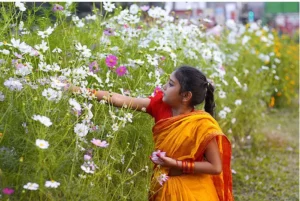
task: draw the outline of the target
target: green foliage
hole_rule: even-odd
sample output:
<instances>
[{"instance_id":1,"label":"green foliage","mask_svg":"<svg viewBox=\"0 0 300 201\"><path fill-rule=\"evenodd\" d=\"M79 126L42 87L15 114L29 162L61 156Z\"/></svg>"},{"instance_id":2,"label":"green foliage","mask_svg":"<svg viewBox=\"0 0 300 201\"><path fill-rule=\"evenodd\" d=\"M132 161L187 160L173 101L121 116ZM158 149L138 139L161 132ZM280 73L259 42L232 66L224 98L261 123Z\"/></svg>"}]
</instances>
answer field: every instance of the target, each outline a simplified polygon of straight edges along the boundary
<instances>
[{"instance_id":1,"label":"green foliage","mask_svg":"<svg viewBox=\"0 0 300 201\"><path fill-rule=\"evenodd\" d=\"M126 22L122 8L116 8L114 13L104 12L102 5L100 9L94 8L95 19L81 19L68 15L67 11L74 15L76 8L75 4L59 3L64 7L64 11L53 12L51 8L43 8L41 4L36 4L22 12L12 3L0 3L0 98L0 122L0 188L10 187L16 189L10 200L146 200L151 177L152 165L148 157L153 150L151 128L155 122L146 114L128 110L126 106L118 108L97 101L92 97L81 94L72 94L53 87L57 80L65 80L78 86L116 92L127 91L134 97L149 97L156 86L162 86L168 79L170 73L180 65L191 65L201 70L215 83L216 117L223 130L230 138L235 149L236 162L232 164L238 173L234 179L237 199L247 199L239 192L244 190L244 174L252 173L240 162L256 156L259 144L264 137L256 136L257 130L269 107L287 107L298 95L298 67L299 58L296 49L297 45L285 38L280 38L273 32L264 30L259 26L256 30L246 25L245 32L235 37L235 42L231 42L230 35L235 32L225 29L221 36L205 36L204 24L190 25L177 19L173 21L167 18L157 19L140 10L136 16L143 19L134 24L134 16ZM266 174L268 165L262 164L259 175L249 179L258 192L255 199L275 188L278 183L261 189L257 182L272 182L276 177L276 172L271 172L271 178L259 177ZM118 57L118 66L127 66L128 73L124 76L118 76L113 68L108 68L105 59L110 53ZM87 153L91 154L96 168L93 174L83 171L84 157ZM82 122L89 127L89 134L82 138L77 135L74 128ZM4 84L11 78L21 82L23 87L21 90L11 90ZM48 127L33 119L34 114L51 118L52 125ZM60 97L52 101L42 93L49 88L56 90ZM110 145L104 149L90 143L93 138L107 141ZM28 182L39 183L39 190L31 191L23 188ZM51 145L46 149L41 149L36 144L36 139L44 139ZM60 182L60 186L55 189L47 188L44 182L52 180ZM94 74L88 71L92 62L97 62L100 70ZM81 111L75 111L70 104L71 99L76 100L81 107ZM278 160L268 155L262 159L270 164ZM248 167L259 167L261 161L252 160ZM249 139L253 140L251 149L245 149L244 143ZM108 36L103 33L110 27L115 35ZM18 69L28 68L29 73L21 75ZM267 60L261 59L261 55L271 55ZM286 160L282 160L278 167L287 164ZM247 42L243 43L245 35L251 39ZM266 42L262 42L262 36L270 38ZM62 52L52 52L59 47ZM133 114L133 119L124 117ZM265 149L267 155L272 150ZM5 200L9 196L1 194ZM267 200L277 196L272 194ZM277 97L270 103L271 97ZM203 104L197 107L202 110ZM31 47L25 46L22 41ZM38 46L49 47L44 49Z\"/></svg>"}]
</instances>

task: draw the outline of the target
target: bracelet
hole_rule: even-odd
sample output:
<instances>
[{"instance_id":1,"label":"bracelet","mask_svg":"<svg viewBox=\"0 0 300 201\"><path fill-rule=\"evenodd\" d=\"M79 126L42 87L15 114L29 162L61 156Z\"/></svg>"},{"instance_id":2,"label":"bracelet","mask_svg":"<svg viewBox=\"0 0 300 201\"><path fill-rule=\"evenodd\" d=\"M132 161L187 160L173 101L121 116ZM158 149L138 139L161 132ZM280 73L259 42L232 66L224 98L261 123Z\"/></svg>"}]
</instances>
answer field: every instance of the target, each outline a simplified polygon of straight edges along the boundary
<instances>
[{"instance_id":1,"label":"bracelet","mask_svg":"<svg viewBox=\"0 0 300 201\"><path fill-rule=\"evenodd\" d=\"M188 173L186 174L193 173L194 173L195 166L195 162L191 160L190 161L186 160L182 161L182 168L181 166L183 173ZM176 162L177 164L177 161Z\"/></svg>"},{"instance_id":2,"label":"bracelet","mask_svg":"<svg viewBox=\"0 0 300 201\"><path fill-rule=\"evenodd\" d=\"M97 92L94 88L93 90L89 89L88 88L88 93L89 91L90 95L95 95L95 97Z\"/></svg>"}]
</instances>

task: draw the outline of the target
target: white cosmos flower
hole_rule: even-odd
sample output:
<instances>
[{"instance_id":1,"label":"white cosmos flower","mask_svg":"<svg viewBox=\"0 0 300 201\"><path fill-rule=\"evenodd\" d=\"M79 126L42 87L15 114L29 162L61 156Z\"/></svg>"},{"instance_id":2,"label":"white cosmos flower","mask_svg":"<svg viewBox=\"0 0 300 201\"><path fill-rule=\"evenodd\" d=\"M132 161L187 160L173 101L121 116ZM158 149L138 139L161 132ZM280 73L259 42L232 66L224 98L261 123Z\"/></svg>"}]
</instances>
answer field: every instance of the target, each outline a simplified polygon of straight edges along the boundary
<instances>
[{"instance_id":1,"label":"white cosmos flower","mask_svg":"<svg viewBox=\"0 0 300 201\"><path fill-rule=\"evenodd\" d=\"M223 110L221 110L218 114L221 119L225 119L227 114L227 112Z\"/></svg>"},{"instance_id":2,"label":"white cosmos flower","mask_svg":"<svg viewBox=\"0 0 300 201\"><path fill-rule=\"evenodd\" d=\"M124 116L128 121L132 123L132 121L133 115L130 113L126 113Z\"/></svg>"},{"instance_id":3,"label":"white cosmos flower","mask_svg":"<svg viewBox=\"0 0 300 201\"><path fill-rule=\"evenodd\" d=\"M154 66L158 66L158 58L154 57L152 57L152 56L148 54L146 55L147 59L148 63L149 63Z\"/></svg>"},{"instance_id":4,"label":"white cosmos flower","mask_svg":"<svg viewBox=\"0 0 300 201\"><path fill-rule=\"evenodd\" d=\"M226 21L226 25L229 29L234 30L236 30L237 29L236 24L234 21L235 20L230 19Z\"/></svg>"},{"instance_id":5,"label":"white cosmos flower","mask_svg":"<svg viewBox=\"0 0 300 201\"><path fill-rule=\"evenodd\" d=\"M18 2L19 1L15 2L15 6L19 8L21 12L22 11L26 11L26 7L25 7L24 3Z\"/></svg>"},{"instance_id":6,"label":"white cosmos flower","mask_svg":"<svg viewBox=\"0 0 300 201\"><path fill-rule=\"evenodd\" d=\"M262 35L262 31L261 30L257 30L255 34L257 36L261 36Z\"/></svg>"},{"instance_id":7,"label":"white cosmos flower","mask_svg":"<svg viewBox=\"0 0 300 201\"><path fill-rule=\"evenodd\" d=\"M57 47L52 50L53 53L58 52L56 53L61 53L63 51L59 48Z\"/></svg>"},{"instance_id":8,"label":"white cosmos flower","mask_svg":"<svg viewBox=\"0 0 300 201\"><path fill-rule=\"evenodd\" d=\"M132 169L130 168L128 168L128 172L132 175L134 173Z\"/></svg>"},{"instance_id":9,"label":"white cosmos flower","mask_svg":"<svg viewBox=\"0 0 300 201\"><path fill-rule=\"evenodd\" d=\"M60 184L60 183L53 180L49 181L46 181L45 183L45 187L50 188L57 188Z\"/></svg>"},{"instance_id":10,"label":"white cosmos flower","mask_svg":"<svg viewBox=\"0 0 300 201\"><path fill-rule=\"evenodd\" d=\"M44 89L42 93L43 96L47 98L47 100L51 101L55 101L57 102L61 99L62 95L62 92L61 91L57 91L51 88L47 88L49 89Z\"/></svg>"},{"instance_id":11,"label":"white cosmos flower","mask_svg":"<svg viewBox=\"0 0 300 201\"><path fill-rule=\"evenodd\" d=\"M39 115L33 115L32 119L37 120L35 121L40 121L40 123L41 123L48 127L52 125L52 123L50 119L48 117Z\"/></svg>"},{"instance_id":12,"label":"white cosmos flower","mask_svg":"<svg viewBox=\"0 0 300 201\"><path fill-rule=\"evenodd\" d=\"M43 54L44 53L50 48L46 45L48 44L43 40L42 39L42 43L38 45L33 46L38 50L42 50Z\"/></svg>"},{"instance_id":13,"label":"white cosmos flower","mask_svg":"<svg viewBox=\"0 0 300 201\"><path fill-rule=\"evenodd\" d=\"M206 60L211 60L213 55L212 54L211 50L207 48L206 48L202 50L202 57Z\"/></svg>"},{"instance_id":14,"label":"white cosmos flower","mask_svg":"<svg viewBox=\"0 0 300 201\"><path fill-rule=\"evenodd\" d=\"M9 55L10 53L10 51L5 49L1 50L0 51L1 52L5 55Z\"/></svg>"},{"instance_id":15,"label":"white cosmos flower","mask_svg":"<svg viewBox=\"0 0 300 201\"><path fill-rule=\"evenodd\" d=\"M278 63L282 62L277 58L276 58L273 60L277 63Z\"/></svg>"},{"instance_id":16,"label":"white cosmos flower","mask_svg":"<svg viewBox=\"0 0 300 201\"><path fill-rule=\"evenodd\" d=\"M45 32L48 36L51 35L54 30L51 26L46 30L45 31Z\"/></svg>"},{"instance_id":17,"label":"white cosmos flower","mask_svg":"<svg viewBox=\"0 0 300 201\"><path fill-rule=\"evenodd\" d=\"M249 36L245 35L242 39L242 45L245 45L251 38Z\"/></svg>"},{"instance_id":18,"label":"white cosmos flower","mask_svg":"<svg viewBox=\"0 0 300 201\"><path fill-rule=\"evenodd\" d=\"M263 70L269 70L269 67L268 66L264 66L264 65L260 68Z\"/></svg>"},{"instance_id":19,"label":"white cosmos flower","mask_svg":"<svg viewBox=\"0 0 300 201\"><path fill-rule=\"evenodd\" d=\"M73 108L77 111L81 111L82 110L81 106L75 99L71 98L69 99L69 103L72 107L73 105Z\"/></svg>"},{"instance_id":20,"label":"white cosmos flower","mask_svg":"<svg viewBox=\"0 0 300 201\"><path fill-rule=\"evenodd\" d=\"M135 14L134 15L138 13L139 9L139 8L137 4L133 4L131 5L129 10L131 14Z\"/></svg>"},{"instance_id":21,"label":"white cosmos flower","mask_svg":"<svg viewBox=\"0 0 300 201\"><path fill-rule=\"evenodd\" d=\"M45 72L51 71L52 69L50 64L48 64L45 62L40 61L38 65L39 69Z\"/></svg>"},{"instance_id":22,"label":"white cosmos flower","mask_svg":"<svg viewBox=\"0 0 300 201\"><path fill-rule=\"evenodd\" d=\"M37 139L36 142L36 146L37 146L42 149L46 149L50 146L49 145L48 141L43 140L39 139Z\"/></svg>"},{"instance_id":23,"label":"white cosmos flower","mask_svg":"<svg viewBox=\"0 0 300 201\"><path fill-rule=\"evenodd\" d=\"M81 28L82 26L83 28L85 24L84 23L82 19L80 20L76 23L75 22L76 27Z\"/></svg>"},{"instance_id":24,"label":"white cosmos flower","mask_svg":"<svg viewBox=\"0 0 300 201\"><path fill-rule=\"evenodd\" d=\"M223 110L228 113L232 111L231 110L229 107L224 107Z\"/></svg>"},{"instance_id":25,"label":"white cosmos flower","mask_svg":"<svg viewBox=\"0 0 300 201\"><path fill-rule=\"evenodd\" d=\"M35 183L28 182L27 184L23 186L24 189L33 190L37 190L39 187L39 185Z\"/></svg>"},{"instance_id":26,"label":"white cosmos flower","mask_svg":"<svg viewBox=\"0 0 300 201\"><path fill-rule=\"evenodd\" d=\"M219 97L222 98L226 98L226 92L222 91L219 91Z\"/></svg>"},{"instance_id":27,"label":"white cosmos flower","mask_svg":"<svg viewBox=\"0 0 300 201\"><path fill-rule=\"evenodd\" d=\"M44 38L42 39L46 38L51 35L54 30L51 26L46 30L44 31L38 31L38 35L42 37L40 38Z\"/></svg>"},{"instance_id":28,"label":"white cosmos flower","mask_svg":"<svg viewBox=\"0 0 300 201\"><path fill-rule=\"evenodd\" d=\"M28 51L30 52L31 51L31 47L29 46L24 42L20 42L20 39L17 39L17 40L13 38L11 40L11 45L15 48L19 49L20 51L24 53Z\"/></svg>"},{"instance_id":29,"label":"white cosmos flower","mask_svg":"<svg viewBox=\"0 0 300 201\"><path fill-rule=\"evenodd\" d=\"M81 169L85 172L87 173L94 174L94 170L89 166L87 166L81 165Z\"/></svg>"},{"instance_id":30,"label":"white cosmos flower","mask_svg":"<svg viewBox=\"0 0 300 201\"><path fill-rule=\"evenodd\" d=\"M236 118L232 118L231 123L234 124L235 124L236 120Z\"/></svg>"},{"instance_id":31,"label":"white cosmos flower","mask_svg":"<svg viewBox=\"0 0 300 201\"><path fill-rule=\"evenodd\" d=\"M15 72L16 75L25 76L31 74L32 72L33 67L32 67L30 63L26 62L26 64L25 65L21 64L18 64L17 68Z\"/></svg>"},{"instance_id":32,"label":"white cosmos flower","mask_svg":"<svg viewBox=\"0 0 300 201\"><path fill-rule=\"evenodd\" d=\"M89 13L85 18L87 20L96 20L96 15L92 15L92 17Z\"/></svg>"},{"instance_id":33,"label":"white cosmos flower","mask_svg":"<svg viewBox=\"0 0 300 201\"><path fill-rule=\"evenodd\" d=\"M161 18L164 18L167 14L166 10L164 10L160 7L153 7L155 8L150 8L148 11L148 15L153 18L159 18L157 19Z\"/></svg>"},{"instance_id":34,"label":"white cosmos flower","mask_svg":"<svg viewBox=\"0 0 300 201\"><path fill-rule=\"evenodd\" d=\"M13 78L10 77L9 79L4 82L4 86L5 86L11 90L11 91L16 90L16 91L20 91L23 87L22 83L17 79Z\"/></svg>"},{"instance_id":35,"label":"white cosmos flower","mask_svg":"<svg viewBox=\"0 0 300 201\"><path fill-rule=\"evenodd\" d=\"M64 83L60 80L55 77L51 77L50 80L51 78L51 87L57 90L61 90L68 84Z\"/></svg>"},{"instance_id":36,"label":"white cosmos flower","mask_svg":"<svg viewBox=\"0 0 300 201\"><path fill-rule=\"evenodd\" d=\"M235 105L241 105L242 104L242 100L241 99L237 99L235 102Z\"/></svg>"},{"instance_id":37,"label":"white cosmos flower","mask_svg":"<svg viewBox=\"0 0 300 201\"><path fill-rule=\"evenodd\" d=\"M81 169L85 172L87 173L94 174L96 168L98 168L94 163L93 161L87 161L89 162L85 162L83 163L85 164L81 165Z\"/></svg>"},{"instance_id":38,"label":"white cosmos flower","mask_svg":"<svg viewBox=\"0 0 300 201\"><path fill-rule=\"evenodd\" d=\"M108 12L112 12L115 8L115 4L108 2L103 2L103 6L106 11Z\"/></svg>"},{"instance_id":39,"label":"white cosmos flower","mask_svg":"<svg viewBox=\"0 0 300 201\"><path fill-rule=\"evenodd\" d=\"M112 126L113 131L118 131L119 127L117 123L114 123Z\"/></svg>"},{"instance_id":40,"label":"white cosmos flower","mask_svg":"<svg viewBox=\"0 0 300 201\"><path fill-rule=\"evenodd\" d=\"M262 36L261 39L261 41L267 43L268 41L268 39L264 36Z\"/></svg>"},{"instance_id":41,"label":"white cosmos flower","mask_svg":"<svg viewBox=\"0 0 300 201\"><path fill-rule=\"evenodd\" d=\"M89 130L88 126L86 126L86 125L82 123L78 123L74 128L74 132L80 137L83 137L87 135Z\"/></svg>"},{"instance_id":42,"label":"white cosmos flower","mask_svg":"<svg viewBox=\"0 0 300 201\"><path fill-rule=\"evenodd\" d=\"M89 58L91 55L91 50L86 47L88 46L84 45L82 47L81 43L77 43L75 46L76 50L80 52L83 57Z\"/></svg>"},{"instance_id":43,"label":"white cosmos flower","mask_svg":"<svg viewBox=\"0 0 300 201\"><path fill-rule=\"evenodd\" d=\"M227 38L228 42L228 43L232 44L236 44L236 36L237 34L233 31L229 33Z\"/></svg>"},{"instance_id":44,"label":"white cosmos flower","mask_svg":"<svg viewBox=\"0 0 300 201\"><path fill-rule=\"evenodd\" d=\"M259 59L260 59L265 62L269 62L270 60L270 56L269 55L265 55L261 53L261 54L258 55Z\"/></svg>"}]
</instances>

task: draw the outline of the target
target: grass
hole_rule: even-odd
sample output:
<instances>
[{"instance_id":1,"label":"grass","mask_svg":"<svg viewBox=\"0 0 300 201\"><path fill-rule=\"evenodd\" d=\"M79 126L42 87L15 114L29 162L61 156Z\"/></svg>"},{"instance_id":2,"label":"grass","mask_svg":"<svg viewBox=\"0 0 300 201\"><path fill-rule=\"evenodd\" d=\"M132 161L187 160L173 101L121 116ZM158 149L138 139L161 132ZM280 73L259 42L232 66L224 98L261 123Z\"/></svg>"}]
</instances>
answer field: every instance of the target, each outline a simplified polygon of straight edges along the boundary
<instances>
[{"instance_id":1,"label":"grass","mask_svg":"<svg viewBox=\"0 0 300 201\"><path fill-rule=\"evenodd\" d=\"M299 111L294 108L288 109L271 109L265 116L265 121L261 123L261 127L257 129L253 139L246 139L239 150L233 148L233 155L234 157L232 167L236 172L233 176L234 193L236 201L243 200L252 201L286 201L294 201L299 200Z\"/></svg>"}]
</instances>

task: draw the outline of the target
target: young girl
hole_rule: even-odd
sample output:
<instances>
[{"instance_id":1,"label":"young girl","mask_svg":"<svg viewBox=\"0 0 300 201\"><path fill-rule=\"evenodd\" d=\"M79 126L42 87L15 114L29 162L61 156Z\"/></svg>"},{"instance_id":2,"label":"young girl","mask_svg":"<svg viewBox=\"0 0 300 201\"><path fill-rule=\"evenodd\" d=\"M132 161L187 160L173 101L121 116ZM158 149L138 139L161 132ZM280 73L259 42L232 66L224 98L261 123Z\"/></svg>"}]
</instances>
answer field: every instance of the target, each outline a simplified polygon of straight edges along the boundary
<instances>
[{"instance_id":1,"label":"young girl","mask_svg":"<svg viewBox=\"0 0 300 201\"><path fill-rule=\"evenodd\" d=\"M104 98L110 103L117 107L121 107L125 104L132 109L140 111L146 109L146 112L155 118L155 124L153 128L153 135L155 144L156 154L151 159L155 165L150 189L149 200L154 201L233 201L232 186L232 178L230 166L231 154L231 146L229 141L213 117L214 105L214 88L207 80L204 74L195 68L187 66L182 66L174 71L170 76L169 80L163 87L162 91L158 92L154 97L146 98L134 98L115 93L110 93L106 91L98 91L92 90L92 93L100 100ZM205 101L205 111L201 110L195 110L195 106L201 103ZM157 179L162 175L168 175L166 181L162 185ZM78 87L72 90L75 91L79 89Z\"/></svg>"}]
</instances>

